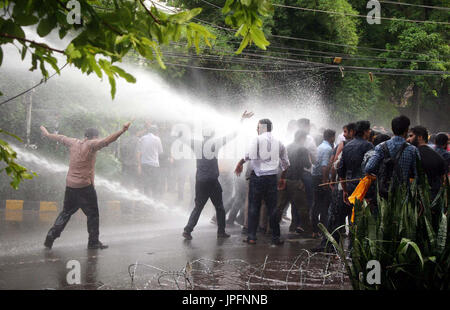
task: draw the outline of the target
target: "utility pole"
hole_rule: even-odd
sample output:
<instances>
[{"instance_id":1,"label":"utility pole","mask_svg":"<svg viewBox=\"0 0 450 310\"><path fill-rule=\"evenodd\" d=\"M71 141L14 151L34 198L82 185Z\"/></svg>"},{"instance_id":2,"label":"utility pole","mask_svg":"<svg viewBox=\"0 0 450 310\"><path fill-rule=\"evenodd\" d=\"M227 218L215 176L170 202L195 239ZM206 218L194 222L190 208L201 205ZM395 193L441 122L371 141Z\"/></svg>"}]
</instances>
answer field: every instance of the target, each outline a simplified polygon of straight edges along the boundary
<instances>
[{"instance_id":1,"label":"utility pole","mask_svg":"<svg viewBox=\"0 0 450 310\"><path fill-rule=\"evenodd\" d=\"M33 95L34 90L32 90L29 95L30 96L25 96L26 110L27 111L26 118L26 146L28 146L30 145L31 125L31 118Z\"/></svg>"}]
</instances>

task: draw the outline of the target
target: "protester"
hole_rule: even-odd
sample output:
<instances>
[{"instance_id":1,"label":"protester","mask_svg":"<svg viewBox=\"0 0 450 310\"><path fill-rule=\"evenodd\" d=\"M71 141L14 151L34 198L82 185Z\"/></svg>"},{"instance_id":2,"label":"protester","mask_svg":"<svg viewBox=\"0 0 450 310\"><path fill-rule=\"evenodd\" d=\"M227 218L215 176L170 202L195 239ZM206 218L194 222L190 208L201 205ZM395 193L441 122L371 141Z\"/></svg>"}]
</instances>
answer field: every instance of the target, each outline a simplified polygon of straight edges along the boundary
<instances>
[{"instance_id":1,"label":"protester","mask_svg":"<svg viewBox=\"0 0 450 310\"><path fill-rule=\"evenodd\" d=\"M377 181L379 192L382 197L387 198L389 187L393 179L395 185L402 183L409 183L409 177L415 178L417 175L416 161L419 156L417 148L405 141L409 130L410 122L409 118L403 115L393 119L391 124L394 137L387 141L378 145L375 149L375 153L368 162L365 168L365 174L373 174L377 176ZM384 160L384 159L392 159L392 162Z\"/></svg>"},{"instance_id":2,"label":"protester","mask_svg":"<svg viewBox=\"0 0 450 310\"><path fill-rule=\"evenodd\" d=\"M439 133L436 135L435 144L435 149L438 154L446 161L447 167L447 174L449 173L450 169L450 154L447 150L448 144L449 139L447 134L445 133Z\"/></svg>"},{"instance_id":3,"label":"protester","mask_svg":"<svg viewBox=\"0 0 450 310\"><path fill-rule=\"evenodd\" d=\"M239 162L234 172L239 176L242 172L244 163L249 161L253 170L250 177L249 192L248 231L248 236L245 241L249 244L256 244L256 235L262 200L265 202L269 218L270 225L272 232L272 245L281 245L284 243L280 237L280 227L276 217L277 194L277 175L280 168L282 170L281 179L285 179L285 174L286 170L289 166L289 161L285 146L272 136L272 122L268 119L263 119L258 122L257 130L258 136L251 142L248 153Z\"/></svg>"},{"instance_id":4,"label":"protester","mask_svg":"<svg viewBox=\"0 0 450 310\"><path fill-rule=\"evenodd\" d=\"M340 234L345 229L335 230L339 227L345 226L345 218L351 216L351 207L345 204L343 200L343 190L342 186L339 182L336 184L330 184L331 194L331 201L328 212L328 221L326 227L338 243L340 239ZM356 125L355 123L350 123L343 126L343 136L344 140L335 148L331 161L330 162L331 174L330 182L336 182L338 177L337 174L337 167L342 157L342 151L345 145L354 138ZM319 247L312 249L315 252L331 252L331 245L326 237L324 236Z\"/></svg>"},{"instance_id":5,"label":"protester","mask_svg":"<svg viewBox=\"0 0 450 310\"><path fill-rule=\"evenodd\" d=\"M333 159L333 163L337 162L346 143L347 143L353 139L355 135L355 131L356 125L355 123L350 123L344 126L343 127L343 134L344 140L339 143Z\"/></svg>"},{"instance_id":6,"label":"protester","mask_svg":"<svg viewBox=\"0 0 450 310\"><path fill-rule=\"evenodd\" d=\"M306 139L303 146L308 149L312 164L317 161L317 147L313 138L309 135L310 131L310 120L305 118L297 120L298 127L298 131L299 130L307 134ZM304 171L301 176L301 179L305 187L306 196L308 209L309 209L309 213L310 221L312 216L314 201L314 193L312 171L312 166L309 168L304 168Z\"/></svg>"},{"instance_id":7,"label":"protester","mask_svg":"<svg viewBox=\"0 0 450 310\"><path fill-rule=\"evenodd\" d=\"M89 236L88 245L88 249L106 249L108 246L99 241L99 216L97 196L94 184L96 153L101 149L107 146L118 139L124 132L128 130L130 123L126 123L121 130L103 139L98 139L99 134L97 129L89 128L85 131L85 138L81 140L57 134L50 134L44 126L40 127L43 136L60 143L69 148L70 156L68 173L66 179L66 186L63 209L56 219L54 224L47 234L44 244L46 248L51 249L55 239L59 237L73 214L80 208L87 217L87 228Z\"/></svg>"},{"instance_id":8,"label":"protester","mask_svg":"<svg viewBox=\"0 0 450 310\"><path fill-rule=\"evenodd\" d=\"M221 184L222 190L223 203L226 216L232 208L234 199L233 193L234 187L234 171L233 167L234 161L227 159L222 159L218 161L219 169L219 183ZM217 224L217 220L215 214L210 221L213 224Z\"/></svg>"},{"instance_id":9,"label":"protester","mask_svg":"<svg viewBox=\"0 0 450 310\"><path fill-rule=\"evenodd\" d=\"M331 194L329 186L318 186L329 182L330 162L332 155L334 144L336 134L334 130L326 129L323 134L323 141L319 146L317 150L317 160L314 166L313 171L314 201L311 218L311 221L313 233L313 238L319 238L319 233L318 222L326 225L328 216L328 210L331 200Z\"/></svg>"},{"instance_id":10,"label":"protester","mask_svg":"<svg viewBox=\"0 0 450 310\"><path fill-rule=\"evenodd\" d=\"M124 136L120 139L120 158L122 166L122 184L127 187L134 188L139 185L138 178L138 163L137 156L139 140L139 133L136 129L132 128L129 131L128 135Z\"/></svg>"},{"instance_id":11,"label":"protester","mask_svg":"<svg viewBox=\"0 0 450 310\"><path fill-rule=\"evenodd\" d=\"M343 190L343 199L346 204L350 205L348 198L359 183L359 178L363 178L364 174L361 168L362 162L367 151L373 149L373 145L367 140L369 139L371 130L369 121L357 121L355 128L355 138L345 145L342 152L342 157L338 165L338 170L337 170L340 181L346 181L341 183ZM355 181L348 181L350 180L357 180Z\"/></svg>"},{"instance_id":12,"label":"protester","mask_svg":"<svg viewBox=\"0 0 450 310\"><path fill-rule=\"evenodd\" d=\"M225 212L222 197L222 188L219 182L219 170L217 157L221 147L236 137L238 132L236 131L224 137L216 138L213 130L208 128L203 131L203 139L200 141L192 139L183 141L195 151L197 160L197 165L195 189L195 206L183 231L183 237L188 240L192 239L191 233L196 225L203 209L210 198L216 210L216 216L218 228L217 235L218 238L227 238L231 236L225 232ZM245 111L242 115L241 122L245 119L252 117L253 113Z\"/></svg>"},{"instance_id":13,"label":"protester","mask_svg":"<svg viewBox=\"0 0 450 310\"><path fill-rule=\"evenodd\" d=\"M278 197L277 212L278 222L280 222L283 212L290 202L292 211L292 222L295 226L294 231L298 233L311 232L311 225L309 219L309 210L306 204L306 196L303 182L301 181L301 177L304 171L304 168L310 168L312 164L308 150L303 146L306 139L306 133L299 130L295 135L294 142L287 147L287 153L290 160L290 165L285 174L285 179L281 181L282 187L279 188Z\"/></svg>"},{"instance_id":14,"label":"protester","mask_svg":"<svg viewBox=\"0 0 450 310\"><path fill-rule=\"evenodd\" d=\"M329 211L329 216L328 220L335 221L335 220L340 223L345 222L345 218L351 215L351 209L344 205L343 198L343 190L342 186L339 182L338 184L329 184L332 192L332 198L331 205ZM350 123L343 126L343 135L345 140L340 143L335 149L333 158L330 166L331 168L331 176L330 180L333 182L338 181L337 169L339 162L342 157L342 151L345 145L353 139L355 135L356 123ZM333 218L329 218L331 214ZM339 219L335 218L338 217Z\"/></svg>"},{"instance_id":15,"label":"protester","mask_svg":"<svg viewBox=\"0 0 450 310\"><path fill-rule=\"evenodd\" d=\"M236 220L236 222L244 227L244 218L246 199L247 195L248 183L245 177L240 176L234 179L234 196L231 208L226 223L227 226L233 226Z\"/></svg>"},{"instance_id":16,"label":"protester","mask_svg":"<svg viewBox=\"0 0 450 310\"><path fill-rule=\"evenodd\" d=\"M431 187L431 199L433 199L438 193L441 187L444 177L446 173L447 167L445 160L435 151L428 144L428 132L426 128L422 126L416 126L411 129L408 139L410 143L417 147L419 152L421 161L420 162L428 180L428 183Z\"/></svg>"},{"instance_id":17,"label":"protester","mask_svg":"<svg viewBox=\"0 0 450 310\"><path fill-rule=\"evenodd\" d=\"M167 192L173 189L173 181L175 176L174 173L173 160L170 154L170 146L172 145L173 139L171 135L171 131L167 123L163 123L160 125L159 136L162 146L163 152L159 154L159 177L158 196L163 196Z\"/></svg>"},{"instance_id":18,"label":"protester","mask_svg":"<svg viewBox=\"0 0 450 310\"><path fill-rule=\"evenodd\" d=\"M138 145L138 173L144 189L144 194L148 194L150 193L155 197L159 197L161 192L161 178L159 158L163 151L161 140L157 135L158 129L155 125L151 125L148 130L148 133L141 138Z\"/></svg>"}]
</instances>

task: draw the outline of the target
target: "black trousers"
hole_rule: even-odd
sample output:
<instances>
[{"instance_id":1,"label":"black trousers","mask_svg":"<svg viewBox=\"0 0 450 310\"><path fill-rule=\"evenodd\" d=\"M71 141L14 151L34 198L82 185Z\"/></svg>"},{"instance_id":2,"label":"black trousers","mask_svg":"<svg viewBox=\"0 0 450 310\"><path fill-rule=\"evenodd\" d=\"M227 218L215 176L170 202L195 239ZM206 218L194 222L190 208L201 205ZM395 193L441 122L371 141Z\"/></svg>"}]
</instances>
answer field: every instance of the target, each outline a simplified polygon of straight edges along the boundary
<instances>
[{"instance_id":1,"label":"black trousers","mask_svg":"<svg viewBox=\"0 0 450 310\"><path fill-rule=\"evenodd\" d=\"M331 191L328 186L324 186L320 187L318 185L322 183L322 176L313 176L314 196L314 202L311 217L312 230L315 233L319 232L318 223L321 223L326 226L328 222L328 209L331 202ZM318 219L320 215L320 220Z\"/></svg>"},{"instance_id":2,"label":"black trousers","mask_svg":"<svg viewBox=\"0 0 450 310\"><path fill-rule=\"evenodd\" d=\"M277 183L277 175L257 176L253 173L250 178L249 191L248 229L248 240L256 240L256 236L262 202L263 199L266 205L269 218L270 227L272 230L272 239L275 240L280 238L280 227L279 222L277 219L277 198L278 194Z\"/></svg>"},{"instance_id":3,"label":"black trousers","mask_svg":"<svg viewBox=\"0 0 450 310\"><path fill-rule=\"evenodd\" d=\"M70 218L80 207L87 218L87 228L89 235L89 243L94 243L98 242L99 234L99 214L97 196L94 186L91 185L83 188L74 188L66 187L65 193L63 210L58 216L53 226L48 232L48 236L54 239L58 238L64 229Z\"/></svg>"},{"instance_id":4,"label":"black trousers","mask_svg":"<svg viewBox=\"0 0 450 310\"><path fill-rule=\"evenodd\" d=\"M332 193L332 200L328 211L328 222L326 228L332 235L338 244L340 242L341 236L345 231L346 228L336 229L346 224L345 221L346 217L349 216L349 223L352 212L352 206L346 205L343 201L343 191L339 190L336 185ZM323 238L321 245L323 248L326 244L329 250L332 246L326 237Z\"/></svg>"},{"instance_id":5,"label":"black trousers","mask_svg":"<svg viewBox=\"0 0 450 310\"><path fill-rule=\"evenodd\" d=\"M197 224L202 211L209 198L216 209L216 214L218 229L218 233L222 233L225 232L225 212L222 197L222 189L220 184L218 180L217 180L205 181L196 181L195 188L195 206L191 214L187 224L184 229L187 232L192 232L194 228Z\"/></svg>"}]
</instances>

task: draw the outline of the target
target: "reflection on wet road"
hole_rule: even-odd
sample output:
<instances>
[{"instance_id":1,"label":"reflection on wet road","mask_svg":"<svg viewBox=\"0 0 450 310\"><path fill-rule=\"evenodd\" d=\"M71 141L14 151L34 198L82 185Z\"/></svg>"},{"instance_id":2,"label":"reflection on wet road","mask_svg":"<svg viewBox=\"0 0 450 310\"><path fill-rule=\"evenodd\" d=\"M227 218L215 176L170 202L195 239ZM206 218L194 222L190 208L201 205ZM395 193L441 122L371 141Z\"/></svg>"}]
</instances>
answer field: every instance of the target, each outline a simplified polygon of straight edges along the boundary
<instances>
[{"instance_id":1,"label":"reflection on wet road","mask_svg":"<svg viewBox=\"0 0 450 310\"><path fill-rule=\"evenodd\" d=\"M116 223L105 218L101 223L101 240L109 245L109 250L86 250L87 236L85 218L75 216L60 238L56 240L53 249L49 252L42 246L46 232L52 223L0 222L0 289L201 289L351 289L343 265L336 256L310 253L306 249L317 246L317 240L303 238L287 235L287 227L282 227L288 240L282 247L270 247L270 238L260 235L257 245L248 245L242 242L243 238L238 227L228 229L232 237L225 240L217 240L214 226L206 223L199 225L193 233L194 240L185 241L181 236L184 219L169 224L150 221ZM80 261L81 271L81 284L68 285L66 278L69 270L66 263L71 260Z\"/></svg>"}]
</instances>

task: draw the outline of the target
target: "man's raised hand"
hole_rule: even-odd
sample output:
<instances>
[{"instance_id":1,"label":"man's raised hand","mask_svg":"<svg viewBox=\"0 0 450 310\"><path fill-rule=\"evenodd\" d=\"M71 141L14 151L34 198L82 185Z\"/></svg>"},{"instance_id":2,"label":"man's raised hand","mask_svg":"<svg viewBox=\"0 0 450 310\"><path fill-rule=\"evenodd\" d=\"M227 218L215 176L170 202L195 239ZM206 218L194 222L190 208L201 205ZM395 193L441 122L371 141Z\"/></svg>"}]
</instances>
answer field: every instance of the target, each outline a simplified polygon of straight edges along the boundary
<instances>
[{"instance_id":1,"label":"man's raised hand","mask_svg":"<svg viewBox=\"0 0 450 310\"><path fill-rule=\"evenodd\" d=\"M48 131L47 130L44 126L40 126L41 132L43 136L45 136L49 135Z\"/></svg>"},{"instance_id":2,"label":"man's raised hand","mask_svg":"<svg viewBox=\"0 0 450 310\"><path fill-rule=\"evenodd\" d=\"M239 177L241 174L243 170L243 165L240 163L238 163L236 167L234 173L235 171L235 174Z\"/></svg>"},{"instance_id":3,"label":"man's raised hand","mask_svg":"<svg viewBox=\"0 0 450 310\"><path fill-rule=\"evenodd\" d=\"M250 118L255 114L252 112L247 112L247 110L245 110L241 117L241 119L246 119Z\"/></svg>"},{"instance_id":4,"label":"man's raised hand","mask_svg":"<svg viewBox=\"0 0 450 310\"><path fill-rule=\"evenodd\" d=\"M131 124L131 122L129 122L123 125L123 130L124 132L128 130Z\"/></svg>"}]
</instances>

